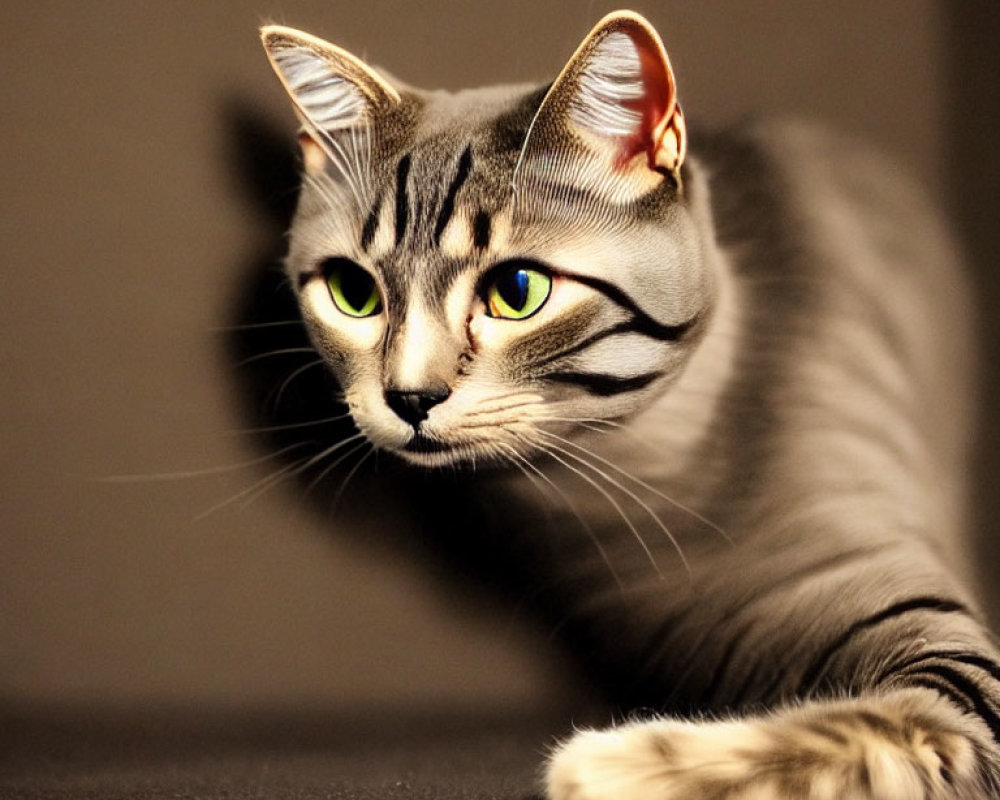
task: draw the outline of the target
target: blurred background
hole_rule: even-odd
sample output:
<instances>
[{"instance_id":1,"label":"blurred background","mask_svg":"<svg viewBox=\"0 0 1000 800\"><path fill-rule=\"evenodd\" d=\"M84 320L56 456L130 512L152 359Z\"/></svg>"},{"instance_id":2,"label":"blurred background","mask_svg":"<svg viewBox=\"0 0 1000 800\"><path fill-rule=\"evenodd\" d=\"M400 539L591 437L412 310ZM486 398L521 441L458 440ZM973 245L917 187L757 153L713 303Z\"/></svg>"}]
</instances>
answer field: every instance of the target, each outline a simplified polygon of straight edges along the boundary
<instances>
[{"instance_id":1,"label":"blurred background","mask_svg":"<svg viewBox=\"0 0 1000 800\"><path fill-rule=\"evenodd\" d=\"M260 494L244 492L270 473L265 463L221 471L260 457L235 431L241 425L224 366L224 334L247 264L274 236L233 171L232 136L225 108L250 106L293 138L294 120L257 41L257 25L280 21L335 41L418 86L447 88L552 78L597 18L621 3L531 0L498 3L276 0L150 3L40 0L3 4L3 88L0 334L0 701L44 704L179 705L483 704L518 708L558 700L569 690L555 656L513 609L457 602L416 565L326 529L303 506L298 488L280 485ZM997 326L991 312L1000 302L1000 278L994 265L1000 216L998 10L995 0L742 0L644 0L632 6L654 21L672 56L687 117L701 123L732 123L749 113L791 113L820 119L870 139L912 169L953 216L970 254L983 311L986 410L977 452L982 574L994 609L1000 541L991 528L1000 506L992 481L1000 472Z\"/></svg>"}]
</instances>

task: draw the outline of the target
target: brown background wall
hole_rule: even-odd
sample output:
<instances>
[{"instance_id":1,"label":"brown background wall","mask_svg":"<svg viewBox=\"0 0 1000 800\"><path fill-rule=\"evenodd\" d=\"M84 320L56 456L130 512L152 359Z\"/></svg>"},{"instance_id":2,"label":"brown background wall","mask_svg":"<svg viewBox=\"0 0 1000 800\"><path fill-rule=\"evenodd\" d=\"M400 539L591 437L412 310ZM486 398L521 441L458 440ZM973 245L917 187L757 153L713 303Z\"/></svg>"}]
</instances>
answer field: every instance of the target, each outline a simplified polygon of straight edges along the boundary
<instances>
[{"instance_id":1,"label":"brown background wall","mask_svg":"<svg viewBox=\"0 0 1000 800\"><path fill-rule=\"evenodd\" d=\"M278 489L212 509L267 474L262 466L179 479L108 482L105 477L210 469L255 458L241 442L222 370L219 332L241 281L240 270L263 236L227 165L223 103L234 96L251 102L293 132L293 121L256 40L255 26L270 20L305 28L338 42L417 85L448 87L551 78L597 18L617 4L515 0L501 3L294 2L60 2L4 4L2 171L0 334L0 699L103 702L318 703L354 700L531 703L558 695L563 685L544 646L521 631L516 610L455 608L415 567L329 535L303 510L295 492ZM927 0L676 2L636 3L660 29L673 58L689 118L729 122L750 111L789 111L821 118L870 137L910 165L933 191L959 198L976 255L984 264L996 250L996 92L976 93L997 72L977 55L992 53L997 16L992 2L943 5ZM988 575L996 562L995 544L982 561ZM992 299L1000 284L992 275L982 291ZM996 444L995 426L988 426L984 441Z\"/></svg>"}]
</instances>

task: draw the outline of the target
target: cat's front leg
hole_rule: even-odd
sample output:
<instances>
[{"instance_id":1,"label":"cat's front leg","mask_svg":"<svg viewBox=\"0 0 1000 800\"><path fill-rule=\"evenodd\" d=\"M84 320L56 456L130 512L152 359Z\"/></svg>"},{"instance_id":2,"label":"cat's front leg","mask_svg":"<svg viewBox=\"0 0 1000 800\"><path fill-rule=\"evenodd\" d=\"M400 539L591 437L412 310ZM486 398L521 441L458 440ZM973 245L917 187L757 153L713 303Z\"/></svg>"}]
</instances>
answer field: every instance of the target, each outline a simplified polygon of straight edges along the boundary
<instances>
[{"instance_id":1,"label":"cat's front leg","mask_svg":"<svg viewBox=\"0 0 1000 800\"><path fill-rule=\"evenodd\" d=\"M557 749L548 765L547 786L550 800L866 800L981 800L998 796L989 774L996 768L988 749L989 735L978 721L964 715L933 691L914 689L879 697L837 701L812 701L759 717L707 722L690 722L666 719L630 723L609 730L580 732Z\"/></svg>"}]
</instances>

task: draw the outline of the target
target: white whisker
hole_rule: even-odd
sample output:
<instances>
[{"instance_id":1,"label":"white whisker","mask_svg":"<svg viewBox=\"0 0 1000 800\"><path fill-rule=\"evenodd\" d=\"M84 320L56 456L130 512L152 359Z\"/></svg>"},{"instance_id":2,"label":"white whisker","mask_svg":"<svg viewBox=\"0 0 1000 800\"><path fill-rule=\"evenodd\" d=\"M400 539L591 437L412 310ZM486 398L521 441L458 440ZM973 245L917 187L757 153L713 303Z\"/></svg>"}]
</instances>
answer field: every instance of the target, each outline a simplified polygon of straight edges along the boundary
<instances>
[{"instance_id":1,"label":"white whisker","mask_svg":"<svg viewBox=\"0 0 1000 800\"><path fill-rule=\"evenodd\" d=\"M362 176L358 175L352 167L352 157L345 149L337 137L326 131L321 131L323 142L330 146L322 148L341 174L351 192L357 208L363 210L366 206L363 189L361 184Z\"/></svg>"},{"instance_id":2,"label":"white whisker","mask_svg":"<svg viewBox=\"0 0 1000 800\"><path fill-rule=\"evenodd\" d=\"M489 399L477 403L476 408L466 412L465 417L472 417L486 415L515 408L519 408L534 405L538 405L541 399L539 395L518 391L487 398ZM516 399L521 402L511 402Z\"/></svg>"},{"instance_id":3,"label":"white whisker","mask_svg":"<svg viewBox=\"0 0 1000 800\"><path fill-rule=\"evenodd\" d=\"M719 526L709 520L693 509L680 502L623 469L609 460L600 456L595 452L571 440L547 431L539 431L544 435L555 439L582 452L660 498L707 526L724 538L729 544L733 544L732 538Z\"/></svg>"},{"instance_id":4,"label":"white whisker","mask_svg":"<svg viewBox=\"0 0 1000 800\"><path fill-rule=\"evenodd\" d=\"M285 348L256 354L238 362L236 366L244 366L259 360L276 356L309 353L316 354L315 348L310 347L296 347L292 348Z\"/></svg>"},{"instance_id":5,"label":"white whisker","mask_svg":"<svg viewBox=\"0 0 1000 800\"><path fill-rule=\"evenodd\" d=\"M234 430L230 432L233 435L249 435L265 433L285 431L317 426L343 420L350 417L349 411L344 413L320 419L286 424Z\"/></svg>"},{"instance_id":6,"label":"white whisker","mask_svg":"<svg viewBox=\"0 0 1000 800\"><path fill-rule=\"evenodd\" d=\"M216 512L249 496L258 496L261 490L265 491L283 479L288 473L292 472L303 463L308 461L308 457L303 457L259 480L250 486L236 494L217 503L195 516L194 520L199 521L204 519Z\"/></svg>"},{"instance_id":7,"label":"white whisker","mask_svg":"<svg viewBox=\"0 0 1000 800\"><path fill-rule=\"evenodd\" d=\"M360 192L359 200L361 211L367 207L367 184L366 180L368 175L367 166L363 162L358 144L358 138L359 128L353 125L350 129L351 144L349 150L354 173L358 176L360 183ZM366 124L362 129L367 130Z\"/></svg>"},{"instance_id":8,"label":"white whisker","mask_svg":"<svg viewBox=\"0 0 1000 800\"><path fill-rule=\"evenodd\" d=\"M318 175L306 175L306 183L312 190L316 191L327 204L332 212L349 214L353 211L338 190L336 185L325 172Z\"/></svg>"},{"instance_id":9,"label":"white whisker","mask_svg":"<svg viewBox=\"0 0 1000 800\"><path fill-rule=\"evenodd\" d=\"M299 462L299 466L290 475L282 476L278 481L283 480L287 477L293 477L302 473L339 450L346 445L364 436L361 434L357 434L338 442L309 459L303 462ZM364 444L365 443L351 448L339 457L325 470L324 474L342 461ZM271 486L262 488L258 493L246 500L247 505ZM306 488L306 495L315 483L315 481Z\"/></svg>"},{"instance_id":10,"label":"white whisker","mask_svg":"<svg viewBox=\"0 0 1000 800\"><path fill-rule=\"evenodd\" d=\"M331 506L335 509L337 506L348 484L360 468L371 455L375 451L375 447L366 441L364 444L368 444L368 448L357 462L346 475L340 486L334 496ZM350 454L356 453L359 448L353 448L350 452Z\"/></svg>"},{"instance_id":11,"label":"white whisker","mask_svg":"<svg viewBox=\"0 0 1000 800\"><path fill-rule=\"evenodd\" d=\"M620 590L624 591L624 586L612 564L606 550L595 532L578 510L567 494L545 474L539 467L517 452L514 447L502 443L497 445L509 453L507 460L519 469L546 500L547 496L537 481L542 481L557 493L571 513L576 517L618 586Z\"/></svg>"},{"instance_id":12,"label":"white whisker","mask_svg":"<svg viewBox=\"0 0 1000 800\"><path fill-rule=\"evenodd\" d=\"M471 418L515 410L516 409L534 406L538 405L537 400L527 400L523 402L510 404L499 404L494 406L478 408L474 411L468 412L464 417Z\"/></svg>"},{"instance_id":13,"label":"white whisker","mask_svg":"<svg viewBox=\"0 0 1000 800\"><path fill-rule=\"evenodd\" d=\"M676 538L665 524L651 507L635 493L581 456L577 455L565 448L554 444L549 444L548 447L553 449L591 470L595 474L636 502L650 517L667 537L680 557L686 572L690 575L691 571L686 558ZM544 431L539 431L542 435L553 436ZM553 455L552 450L548 450L549 455Z\"/></svg>"},{"instance_id":14,"label":"white whisker","mask_svg":"<svg viewBox=\"0 0 1000 800\"><path fill-rule=\"evenodd\" d=\"M363 447L368 443L363 434L359 433L340 441L339 445L325 451L312 463L315 463L332 454L341 446L360 440L364 440L341 455L331 463L325 466L320 472L308 485L305 490L304 494L308 495L335 467L341 463L352 454Z\"/></svg>"},{"instance_id":15,"label":"white whisker","mask_svg":"<svg viewBox=\"0 0 1000 800\"><path fill-rule=\"evenodd\" d=\"M536 421L541 422L547 421L556 422L565 422L585 426L589 425L596 426L604 425L611 429L629 431L629 426L614 420L590 417L574 417L554 416L547 414L543 417L539 417ZM597 430L601 432L606 432L595 426L592 430Z\"/></svg>"},{"instance_id":16,"label":"white whisker","mask_svg":"<svg viewBox=\"0 0 1000 800\"><path fill-rule=\"evenodd\" d=\"M274 486L291 476L297 475L352 441L362 437L362 433L340 441L316 454L310 457L305 457L265 477L233 496L214 505L197 516L196 520L202 519L227 506L245 499L249 503Z\"/></svg>"},{"instance_id":17,"label":"white whisker","mask_svg":"<svg viewBox=\"0 0 1000 800\"><path fill-rule=\"evenodd\" d=\"M276 409L280 405L281 399L286 389L295 378L309 370L325 364L325 360L322 357L309 362L302 366L297 368L287 377L283 380L276 393L274 398L273 405Z\"/></svg>"},{"instance_id":18,"label":"white whisker","mask_svg":"<svg viewBox=\"0 0 1000 800\"><path fill-rule=\"evenodd\" d=\"M212 327L208 330L212 333L226 333L282 327L294 325L303 325L303 320L300 318L297 319L237 325Z\"/></svg>"},{"instance_id":19,"label":"white whisker","mask_svg":"<svg viewBox=\"0 0 1000 800\"><path fill-rule=\"evenodd\" d=\"M554 446L537 443L533 443L537 448L562 465L592 486L603 495L618 513L642 548L650 563L661 579L665 578L647 544L632 521L618 502L608 491L588 475L565 460L554 451Z\"/></svg>"},{"instance_id":20,"label":"white whisker","mask_svg":"<svg viewBox=\"0 0 1000 800\"><path fill-rule=\"evenodd\" d=\"M307 442L301 441L260 457L234 464L223 465L200 469L143 474L106 476L94 479L100 482L109 483L136 483L180 480L234 472L271 461L297 448L304 446Z\"/></svg>"}]
</instances>

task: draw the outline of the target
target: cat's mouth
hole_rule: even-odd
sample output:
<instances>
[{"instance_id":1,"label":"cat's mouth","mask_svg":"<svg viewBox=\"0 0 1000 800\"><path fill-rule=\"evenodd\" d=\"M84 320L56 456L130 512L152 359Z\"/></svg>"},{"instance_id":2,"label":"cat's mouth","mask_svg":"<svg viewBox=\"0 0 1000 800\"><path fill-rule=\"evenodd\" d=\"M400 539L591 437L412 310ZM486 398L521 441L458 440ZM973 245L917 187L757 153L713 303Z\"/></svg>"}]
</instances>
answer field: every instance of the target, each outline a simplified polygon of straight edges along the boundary
<instances>
[{"instance_id":1,"label":"cat's mouth","mask_svg":"<svg viewBox=\"0 0 1000 800\"><path fill-rule=\"evenodd\" d=\"M406 445L396 450L397 454L411 464L425 468L446 467L457 467L478 461L476 454L478 449L468 443L449 443L417 431Z\"/></svg>"},{"instance_id":2,"label":"cat's mouth","mask_svg":"<svg viewBox=\"0 0 1000 800\"><path fill-rule=\"evenodd\" d=\"M450 445L437 439L433 439L418 431L403 448L406 452L425 454L436 454L452 452L455 449Z\"/></svg>"}]
</instances>

